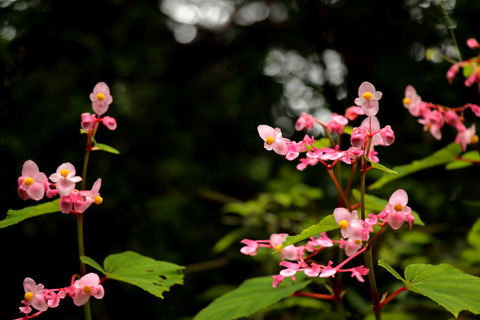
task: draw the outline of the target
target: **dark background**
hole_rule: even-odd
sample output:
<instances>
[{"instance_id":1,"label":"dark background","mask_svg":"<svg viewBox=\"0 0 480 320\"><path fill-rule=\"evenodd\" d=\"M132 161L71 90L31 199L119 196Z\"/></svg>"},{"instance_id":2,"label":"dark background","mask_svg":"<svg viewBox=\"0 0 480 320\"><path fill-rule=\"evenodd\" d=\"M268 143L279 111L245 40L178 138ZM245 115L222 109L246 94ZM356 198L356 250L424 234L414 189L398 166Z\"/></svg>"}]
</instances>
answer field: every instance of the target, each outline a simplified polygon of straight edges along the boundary
<instances>
[{"instance_id":1,"label":"dark background","mask_svg":"<svg viewBox=\"0 0 480 320\"><path fill-rule=\"evenodd\" d=\"M260 8L280 8L284 18L272 15L247 23L241 20L241 12L251 1L178 2L212 9L225 2L237 18L222 24L197 20L188 24L172 14L172 2L114 0L100 1L0 1L0 92L1 218L9 210L35 204L18 199L16 189L23 162L32 158L48 176L63 162L72 162L80 173L86 136L79 134L80 113L91 112L89 96L97 82L104 81L110 86L114 100L107 114L117 119L118 129L112 132L102 127L96 139L120 150L119 155L98 152L91 155L87 185L91 186L97 177L103 178L101 193L105 202L85 213L86 254L100 263L109 254L129 250L187 267L184 286L173 286L162 301L137 288L111 281L105 284L106 294L102 301L93 301L94 319L190 319L224 289L232 288L250 277L267 275L258 261L240 255L238 238L221 251L211 250L220 239L239 226L228 222L221 207L232 198L247 202L272 186L268 183L282 172L298 183L320 188L330 185L321 168L312 168L299 175L293 169L296 164L265 151L256 130L258 124L279 125L289 132L288 118L294 119L297 112L289 108L281 79L265 73L266 59L273 50L310 58L324 70L324 82L311 85L312 90L322 96L326 108L340 114L354 102L360 82L371 81L383 94L379 116L382 125L391 124L397 139L392 147L379 149L381 161L387 166L400 165L425 156L451 142L455 134L446 130L444 141L434 141L402 106L405 86L413 84L424 100L454 106L479 102L477 88L463 88L461 77L450 86L444 77L450 63L444 60L432 61L425 58L425 48L439 48L445 55L452 40L442 8L428 1L319 1L258 1ZM0 302L0 318L7 319L19 317L18 308L23 295L22 281L27 275L49 287L65 286L77 269L75 217L58 213L30 219L0 231L0 247L2 258L2 298ZM429 170L374 192L386 198L394 189L403 188L410 193L410 202L432 228L424 231L436 239L427 252L415 252L433 263L456 259L466 233L478 216L477 207L465 206L462 200L478 200L478 168L448 172L440 168ZM478 53L465 47L466 38L478 37L480 1L459 0L449 13L463 58L474 56ZM49 310L44 319L82 319L82 311L67 300L59 308ZM326 76L329 63L325 52L337 53L344 69L343 78L336 82ZM197 33L192 41L180 44L173 35L183 26L194 27ZM265 239L269 233L258 226L250 228L244 225L244 237ZM476 120L469 114L468 124ZM323 202L316 208L329 206Z\"/></svg>"}]
</instances>

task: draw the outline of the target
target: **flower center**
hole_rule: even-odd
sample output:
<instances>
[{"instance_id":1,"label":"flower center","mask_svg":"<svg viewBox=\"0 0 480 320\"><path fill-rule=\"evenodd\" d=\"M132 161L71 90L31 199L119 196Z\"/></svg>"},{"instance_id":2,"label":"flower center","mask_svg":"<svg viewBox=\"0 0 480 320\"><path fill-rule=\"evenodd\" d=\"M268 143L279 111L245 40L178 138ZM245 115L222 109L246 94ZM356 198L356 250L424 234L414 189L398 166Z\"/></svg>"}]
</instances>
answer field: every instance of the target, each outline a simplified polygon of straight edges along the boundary
<instances>
[{"instance_id":1,"label":"flower center","mask_svg":"<svg viewBox=\"0 0 480 320\"><path fill-rule=\"evenodd\" d=\"M411 99L406 97L403 99L403 104L405 105L409 105L411 103Z\"/></svg>"},{"instance_id":2,"label":"flower center","mask_svg":"<svg viewBox=\"0 0 480 320\"><path fill-rule=\"evenodd\" d=\"M478 143L479 142L479 138L478 135L474 135L472 138L471 143L474 144Z\"/></svg>"},{"instance_id":3,"label":"flower center","mask_svg":"<svg viewBox=\"0 0 480 320\"><path fill-rule=\"evenodd\" d=\"M102 93L98 93L96 96L96 98L100 101L104 100L106 98L105 94Z\"/></svg>"},{"instance_id":4,"label":"flower center","mask_svg":"<svg viewBox=\"0 0 480 320\"><path fill-rule=\"evenodd\" d=\"M93 290L92 290L91 286L84 286L83 291L85 292L83 293L91 294Z\"/></svg>"},{"instance_id":5,"label":"flower center","mask_svg":"<svg viewBox=\"0 0 480 320\"><path fill-rule=\"evenodd\" d=\"M28 177L24 179L24 184L28 186L32 185L34 183L34 179L30 177Z\"/></svg>"},{"instance_id":6,"label":"flower center","mask_svg":"<svg viewBox=\"0 0 480 320\"><path fill-rule=\"evenodd\" d=\"M63 169L60 171L60 175L65 178L67 177L70 172L68 169Z\"/></svg>"},{"instance_id":7,"label":"flower center","mask_svg":"<svg viewBox=\"0 0 480 320\"><path fill-rule=\"evenodd\" d=\"M348 221L347 220L343 220L339 222L339 225L340 229L346 229L349 225Z\"/></svg>"},{"instance_id":8,"label":"flower center","mask_svg":"<svg viewBox=\"0 0 480 320\"><path fill-rule=\"evenodd\" d=\"M103 202L103 198L102 197L98 195L98 197L97 195L94 199L94 203L98 205L102 203Z\"/></svg>"},{"instance_id":9,"label":"flower center","mask_svg":"<svg viewBox=\"0 0 480 320\"><path fill-rule=\"evenodd\" d=\"M24 296L25 300L30 301L34 298L34 294L31 292L26 292Z\"/></svg>"},{"instance_id":10,"label":"flower center","mask_svg":"<svg viewBox=\"0 0 480 320\"><path fill-rule=\"evenodd\" d=\"M354 241L357 245L361 245L362 243L362 241L358 239L354 240Z\"/></svg>"},{"instance_id":11,"label":"flower center","mask_svg":"<svg viewBox=\"0 0 480 320\"><path fill-rule=\"evenodd\" d=\"M403 206L401 204L397 204L394 206L394 210L397 211L403 211Z\"/></svg>"},{"instance_id":12,"label":"flower center","mask_svg":"<svg viewBox=\"0 0 480 320\"><path fill-rule=\"evenodd\" d=\"M275 138L270 136L268 137L267 137L265 141L268 145L272 145L275 141Z\"/></svg>"},{"instance_id":13,"label":"flower center","mask_svg":"<svg viewBox=\"0 0 480 320\"><path fill-rule=\"evenodd\" d=\"M373 96L372 93L368 92L366 92L363 94L363 98L366 100L370 100L372 97Z\"/></svg>"},{"instance_id":14,"label":"flower center","mask_svg":"<svg viewBox=\"0 0 480 320\"><path fill-rule=\"evenodd\" d=\"M282 247L282 246L283 245L280 244L276 245L274 249L277 251L280 251Z\"/></svg>"}]
</instances>

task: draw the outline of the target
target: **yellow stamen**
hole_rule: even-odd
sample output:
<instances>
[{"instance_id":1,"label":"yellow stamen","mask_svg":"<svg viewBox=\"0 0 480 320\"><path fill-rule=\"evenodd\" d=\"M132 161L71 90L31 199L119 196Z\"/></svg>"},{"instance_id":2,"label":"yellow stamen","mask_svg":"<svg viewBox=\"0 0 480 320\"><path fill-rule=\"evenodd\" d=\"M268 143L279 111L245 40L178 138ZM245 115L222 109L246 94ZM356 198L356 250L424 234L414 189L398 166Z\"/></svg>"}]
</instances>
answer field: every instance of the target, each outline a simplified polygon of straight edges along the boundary
<instances>
[{"instance_id":1,"label":"yellow stamen","mask_svg":"<svg viewBox=\"0 0 480 320\"><path fill-rule=\"evenodd\" d=\"M98 195L98 197L97 195L94 199L94 203L98 205L102 203L103 202L103 198L102 197Z\"/></svg>"},{"instance_id":2,"label":"yellow stamen","mask_svg":"<svg viewBox=\"0 0 480 320\"><path fill-rule=\"evenodd\" d=\"M83 291L88 294L91 294L93 290L92 289L90 286L84 286Z\"/></svg>"},{"instance_id":3,"label":"yellow stamen","mask_svg":"<svg viewBox=\"0 0 480 320\"><path fill-rule=\"evenodd\" d=\"M344 220L343 220L339 222L339 225L340 229L346 229L349 225L348 221Z\"/></svg>"},{"instance_id":4,"label":"yellow stamen","mask_svg":"<svg viewBox=\"0 0 480 320\"><path fill-rule=\"evenodd\" d=\"M68 169L63 169L60 171L60 175L65 178L66 177L67 177L70 172Z\"/></svg>"},{"instance_id":5,"label":"yellow stamen","mask_svg":"<svg viewBox=\"0 0 480 320\"><path fill-rule=\"evenodd\" d=\"M24 296L25 300L30 301L34 298L34 294L31 292L26 292Z\"/></svg>"},{"instance_id":6,"label":"yellow stamen","mask_svg":"<svg viewBox=\"0 0 480 320\"><path fill-rule=\"evenodd\" d=\"M394 210L397 211L403 211L403 206L401 204L397 204L394 206Z\"/></svg>"},{"instance_id":7,"label":"yellow stamen","mask_svg":"<svg viewBox=\"0 0 480 320\"><path fill-rule=\"evenodd\" d=\"M368 92L366 92L363 94L363 98L366 100L370 100L372 97L373 96L372 93Z\"/></svg>"},{"instance_id":8,"label":"yellow stamen","mask_svg":"<svg viewBox=\"0 0 480 320\"><path fill-rule=\"evenodd\" d=\"M354 241L355 243L359 245L362 244L362 241L357 239L357 240Z\"/></svg>"},{"instance_id":9,"label":"yellow stamen","mask_svg":"<svg viewBox=\"0 0 480 320\"><path fill-rule=\"evenodd\" d=\"M28 178L25 178L23 182L24 182L25 185L29 186L33 184L34 183L34 179L30 177L26 177Z\"/></svg>"},{"instance_id":10,"label":"yellow stamen","mask_svg":"<svg viewBox=\"0 0 480 320\"><path fill-rule=\"evenodd\" d=\"M270 136L268 137L267 137L265 141L268 145L272 145L275 141L275 138Z\"/></svg>"},{"instance_id":11,"label":"yellow stamen","mask_svg":"<svg viewBox=\"0 0 480 320\"><path fill-rule=\"evenodd\" d=\"M283 245L279 244L277 245L276 245L274 249L277 251L281 250L282 246Z\"/></svg>"},{"instance_id":12,"label":"yellow stamen","mask_svg":"<svg viewBox=\"0 0 480 320\"><path fill-rule=\"evenodd\" d=\"M105 99L106 97L106 95L102 93L98 93L96 96L97 100L100 100L101 101Z\"/></svg>"},{"instance_id":13,"label":"yellow stamen","mask_svg":"<svg viewBox=\"0 0 480 320\"><path fill-rule=\"evenodd\" d=\"M477 144L479 142L479 138L478 135L474 135L472 138L471 143L473 144Z\"/></svg>"},{"instance_id":14,"label":"yellow stamen","mask_svg":"<svg viewBox=\"0 0 480 320\"><path fill-rule=\"evenodd\" d=\"M411 103L411 99L406 97L403 99L403 104L405 105L409 105Z\"/></svg>"}]
</instances>

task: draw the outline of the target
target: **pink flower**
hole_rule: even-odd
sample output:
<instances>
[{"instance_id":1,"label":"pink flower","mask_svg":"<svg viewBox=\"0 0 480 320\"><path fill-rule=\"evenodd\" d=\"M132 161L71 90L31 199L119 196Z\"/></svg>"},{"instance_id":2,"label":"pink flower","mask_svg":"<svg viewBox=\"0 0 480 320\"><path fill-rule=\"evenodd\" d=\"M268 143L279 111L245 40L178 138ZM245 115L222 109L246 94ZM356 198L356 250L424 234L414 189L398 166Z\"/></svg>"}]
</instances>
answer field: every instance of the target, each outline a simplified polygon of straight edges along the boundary
<instances>
[{"instance_id":1,"label":"pink flower","mask_svg":"<svg viewBox=\"0 0 480 320\"><path fill-rule=\"evenodd\" d=\"M256 128L260 136L264 141L264 148L270 151L271 150L280 155L286 155L288 151L287 143L288 139L283 138L282 135L281 129L277 128L273 128L267 125L260 125Z\"/></svg>"},{"instance_id":2,"label":"pink flower","mask_svg":"<svg viewBox=\"0 0 480 320\"><path fill-rule=\"evenodd\" d=\"M102 180L99 177L95 182L91 190L86 192L86 190L78 192L78 196L74 204L75 211L78 213L82 213L93 203L97 204L101 204L103 202L103 198L101 197L99 192L101 185Z\"/></svg>"},{"instance_id":3,"label":"pink flower","mask_svg":"<svg viewBox=\"0 0 480 320\"><path fill-rule=\"evenodd\" d=\"M350 139L351 145L356 148L361 148L365 142L367 137L369 133L367 128L362 126L358 127L355 127L352 132Z\"/></svg>"},{"instance_id":4,"label":"pink flower","mask_svg":"<svg viewBox=\"0 0 480 320\"><path fill-rule=\"evenodd\" d=\"M253 240L248 239L244 239L240 242L246 245L240 249L240 252L246 255L255 256L257 253L258 247L258 242Z\"/></svg>"},{"instance_id":5,"label":"pink flower","mask_svg":"<svg viewBox=\"0 0 480 320\"><path fill-rule=\"evenodd\" d=\"M384 221L388 222L388 223L392 229L399 229L403 224L406 220L409 224L411 230L414 219L411 210L411 208L407 206L408 200L408 194L402 189L397 189L391 196L388 203L383 211L379 214L379 218Z\"/></svg>"},{"instance_id":6,"label":"pink flower","mask_svg":"<svg viewBox=\"0 0 480 320\"><path fill-rule=\"evenodd\" d=\"M102 123L110 130L115 130L117 128L117 124L115 119L114 118L109 116L106 116L102 118Z\"/></svg>"},{"instance_id":7,"label":"pink flower","mask_svg":"<svg viewBox=\"0 0 480 320\"><path fill-rule=\"evenodd\" d=\"M273 275L272 278L274 279L272 285L273 287L277 287L284 279L285 277L281 275Z\"/></svg>"},{"instance_id":8,"label":"pink flower","mask_svg":"<svg viewBox=\"0 0 480 320\"><path fill-rule=\"evenodd\" d=\"M41 283L37 285L33 279L28 277L24 279L23 285L25 293L24 297L28 304L34 308L40 311L44 311L48 309L47 301L43 294L44 287Z\"/></svg>"},{"instance_id":9,"label":"pink flower","mask_svg":"<svg viewBox=\"0 0 480 320\"><path fill-rule=\"evenodd\" d=\"M95 86L92 93L90 95L90 99L92 102L92 107L94 112L99 116L103 114L108 110L109 106L114 100L110 94L110 90L107 84L103 82L98 82Z\"/></svg>"},{"instance_id":10,"label":"pink flower","mask_svg":"<svg viewBox=\"0 0 480 320\"><path fill-rule=\"evenodd\" d=\"M337 269L330 266L334 263L331 261L329 261L327 266L324 266L320 275L318 276L321 277L325 278L330 277L335 277L333 276L337 273Z\"/></svg>"},{"instance_id":11,"label":"pink flower","mask_svg":"<svg viewBox=\"0 0 480 320\"><path fill-rule=\"evenodd\" d=\"M362 109L361 107L356 106L352 106L348 108L347 108L345 113L345 117L349 120L352 121L356 119L359 115L363 115L365 114Z\"/></svg>"},{"instance_id":12,"label":"pink flower","mask_svg":"<svg viewBox=\"0 0 480 320\"><path fill-rule=\"evenodd\" d=\"M480 48L480 44L478 42L475 38L468 38L466 42L468 47L472 49L476 48Z\"/></svg>"},{"instance_id":13,"label":"pink flower","mask_svg":"<svg viewBox=\"0 0 480 320\"><path fill-rule=\"evenodd\" d=\"M471 111L476 115L474 116L480 117L480 106L479 106L475 104L469 103L464 106L467 107L471 108Z\"/></svg>"},{"instance_id":14,"label":"pink flower","mask_svg":"<svg viewBox=\"0 0 480 320\"><path fill-rule=\"evenodd\" d=\"M57 169L56 173L52 174L49 178L52 182L56 183L56 187L58 191L60 196L66 196L70 194L74 190L76 182L82 181L82 178L79 176L75 176L76 172L75 167L70 163L62 163Z\"/></svg>"},{"instance_id":15,"label":"pink flower","mask_svg":"<svg viewBox=\"0 0 480 320\"><path fill-rule=\"evenodd\" d=\"M392 130L390 125L387 125L378 132L383 140L383 144L386 146L387 146L391 145L394 142L395 138L395 136L393 130Z\"/></svg>"},{"instance_id":16,"label":"pink flower","mask_svg":"<svg viewBox=\"0 0 480 320\"><path fill-rule=\"evenodd\" d=\"M312 115L306 113L302 113L302 114L297 120L295 126L295 130L300 131L304 129L307 131L311 130L314 127L316 120Z\"/></svg>"},{"instance_id":17,"label":"pink flower","mask_svg":"<svg viewBox=\"0 0 480 320\"><path fill-rule=\"evenodd\" d=\"M369 269L364 267L363 265L361 266L355 267L349 270L352 272L352 277L356 277L359 282L364 282L363 276L367 275L369 273Z\"/></svg>"},{"instance_id":18,"label":"pink flower","mask_svg":"<svg viewBox=\"0 0 480 320\"><path fill-rule=\"evenodd\" d=\"M327 123L327 127L330 132L333 133L342 134L345 126L346 125L348 124L348 119L341 115L339 115L335 113L332 114L332 119Z\"/></svg>"},{"instance_id":19,"label":"pink flower","mask_svg":"<svg viewBox=\"0 0 480 320\"><path fill-rule=\"evenodd\" d=\"M442 128L444 124L444 120L443 115L440 111L436 110L431 110L427 109L422 113L423 119L419 119L418 122L424 125L424 129L425 131L429 130L433 137L438 140L441 140L442 135L441 132L441 128Z\"/></svg>"},{"instance_id":20,"label":"pink flower","mask_svg":"<svg viewBox=\"0 0 480 320\"><path fill-rule=\"evenodd\" d=\"M405 96L403 100L403 106L409 110L410 114L416 117L421 115L425 109L426 107L426 103L422 101L421 97L418 95L414 87L410 85L406 87L405 92Z\"/></svg>"},{"instance_id":21,"label":"pink flower","mask_svg":"<svg viewBox=\"0 0 480 320\"><path fill-rule=\"evenodd\" d=\"M100 280L98 275L94 273L88 273L78 280L76 280L73 286L74 293L72 298L75 305L80 306L84 305L89 299L91 295L92 296L98 299L103 298L104 294L104 287L100 284Z\"/></svg>"},{"instance_id":22,"label":"pink flower","mask_svg":"<svg viewBox=\"0 0 480 320\"><path fill-rule=\"evenodd\" d=\"M91 130L94 126L95 122L96 124L97 116L94 114L86 113L82 113L81 116L81 128L86 131L87 131Z\"/></svg>"},{"instance_id":23,"label":"pink flower","mask_svg":"<svg viewBox=\"0 0 480 320\"><path fill-rule=\"evenodd\" d=\"M305 274L306 275L310 277L315 277L319 276L321 269L321 265L314 263L312 263L310 268L306 268L303 270Z\"/></svg>"},{"instance_id":24,"label":"pink flower","mask_svg":"<svg viewBox=\"0 0 480 320\"><path fill-rule=\"evenodd\" d=\"M362 107L363 112L368 116L374 116L378 113L379 107L378 99L379 101L382 96L382 92L376 90L374 86L370 83L365 81L359 86L358 93L359 97L354 100L356 105Z\"/></svg>"},{"instance_id":25,"label":"pink flower","mask_svg":"<svg viewBox=\"0 0 480 320\"><path fill-rule=\"evenodd\" d=\"M463 151L465 151L468 145L477 141L478 141L478 135L477 137L475 133L476 133L475 124L473 124L470 128L459 131L455 139L455 143L457 143L461 145Z\"/></svg>"},{"instance_id":26,"label":"pink flower","mask_svg":"<svg viewBox=\"0 0 480 320\"><path fill-rule=\"evenodd\" d=\"M358 239L362 239L362 234L363 226L358 218L358 214L356 210L354 210L350 213L347 209L340 207L335 209L333 214L335 219L341 230L342 237L347 238Z\"/></svg>"},{"instance_id":27,"label":"pink flower","mask_svg":"<svg viewBox=\"0 0 480 320\"><path fill-rule=\"evenodd\" d=\"M349 239L345 241L345 240L341 242L341 247L345 249L345 253L347 256L351 256L357 252L362 246L362 241L358 239L350 238Z\"/></svg>"},{"instance_id":28,"label":"pink flower","mask_svg":"<svg viewBox=\"0 0 480 320\"><path fill-rule=\"evenodd\" d=\"M31 160L27 160L23 165L22 174L18 179L18 193L21 198L25 200L30 199L37 200L37 201L43 198L45 193L46 186L48 186L48 180L45 174L39 171L37 164Z\"/></svg>"}]
</instances>

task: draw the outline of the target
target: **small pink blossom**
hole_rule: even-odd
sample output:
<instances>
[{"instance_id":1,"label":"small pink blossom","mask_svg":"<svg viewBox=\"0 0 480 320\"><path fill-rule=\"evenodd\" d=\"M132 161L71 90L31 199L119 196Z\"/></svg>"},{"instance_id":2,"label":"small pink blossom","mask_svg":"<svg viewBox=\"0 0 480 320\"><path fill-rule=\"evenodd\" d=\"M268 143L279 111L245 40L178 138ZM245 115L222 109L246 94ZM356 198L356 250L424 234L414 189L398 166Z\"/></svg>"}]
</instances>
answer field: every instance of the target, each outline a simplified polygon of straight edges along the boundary
<instances>
[{"instance_id":1,"label":"small pink blossom","mask_svg":"<svg viewBox=\"0 0 480 320\"><path fill-rule=\"evenodd\" d=\"M379 134L380 136L383 140L383 145L388 146L389 146L394 142L395 138L394 131L392 130L390 125L387 125L379 131Z\"/></svg>"},{"instance_id":2,"label":"small pink blossom","mask_svg":"<svg viewBox=\"0 0 480 320\"><path fill-rule=\"evenodd\" d=\"M333 276L337 273L337 269L330 266L334 263L331 261L329 261L327 266L324 266L321 273L320 273L319 277L325 278L330 277L335 277Z\"/></svg>"},{"instance_id":3,"label":"small pink blossom","mask_svg":"<svg viewBox=\"0 0 480 320\"><path fill-rule=\"evenodd\" d=\"M81 116L81 128L86 131L88 131L92 129L97 120L97 116L94 114L86 113L82 113Z\"/></svg>"},{"instance_id":4,"label":"small pink blossom","mask_svg":"<svg viewBox=\"0 0 480 320\"><path fill-rule=\"evenodd\" d=\"M409 224L411 230L414 219L412 213L411 208L407 206L408 200L408 194L402 189L398 189L390 196L389 201L385 208L378 216L382 220L388 222L388 223L392 229L399 229L403 224L406 220Z\"/></svg>"},{"instance_id":5,"label":"small pink blossom","mask_svg":"<svg viewBox=\"0 0 480 320\"><path fill-rule=\"evenodd\" d=\"M467 147L467 145L474 143L472 142L478 141L478 137L476 135L475 123L470 128L462 130L458 132L455 139L455 143L457 143L461 145L463 151L465 151Z\"/></svg>"},{"instance_id":6,"label":"small pink blossom","mask_svg":"<svg viewBox=\"0 0 480 320\"><path fill-rule=\"evenodd\" d=\"M349 238L349 239L345 241L345 240L341 242L340 247L343 248L344 248L345 252L346 255L350 257L351 256L357 252L362 246L363 245L361 240L359 239Z\"/></svg>"},{"instance_id":7,"label":"small pink blossom","mask_svg":"<svg viewBox=\"0 0 480 320\"><path fill-rule=\"evenodd\" d=\"M356 119L359 115L363 115L365 114L360 106L352 106L348 108L347 108L345 113L345 117L349 120L352 121Z\"/></svg>"},{"instance_id":8,"label":"small pink blossom","mask_svg":"<svg viewBox=\"0 0 480 320\"><path fill-rule=\"evenodd\" d=\"M355 127L352 132L350 139L350 142L353 147L357 148L361 148L364 144L365 143L369 133L367 128L361 126L359 127Z\"/></svg>"},{"instance_id":9,"label":"small pink blossom","mask_svg":"<svg viewBox=\"0 0 480 320\"><path fill-rule=\"evenodd\" d=\"M100 279L98 275L94 273L88 273L78 280L77 279L73 285L74 294L72 298L75 305L80 306L84 305L89 299L92 296L98 299L103 298L104 294L104 288L100 283Z\"/></svg>"},{"instance_id":10,"label":"small pink blossom","mask_svg":"<svg viewBox=\"0 0 480 320\"><path fill-rule=\"evenodd\" d=\"M48 304L43 294L44 287L41 283L37 285L33 279L26 277L23 283L25 294L25 300L34 308L40 311L44 311L48 309Z\"/></svg>"},{"instance_id":11,"label":"small pink blossom","mask_svg":"<svg viewBox=\"0 0 480 320\"><path fill-rule=\"evenodd\" d=\"M101 197L99 192L101 185L102 179L98 178L93 185L92 190L86 190L78 192L78 197L74 203L74 208L77 213L83 213L87 209L88 209L92 203L100 204L103 202L103 198Z\"/></svg>"},{"instance_id":12,"label":"small pink blossom","mask_svg":"<svg viewBox=\"0 0 480 320\"><path fill-rule=\"evenodd\" d=\"M37 164L31 160L27 160L23 165L22 174L18 179L18 193L21 198L25 200L28 199L39 200L43 198L45 194L45 190L48 185L48 180L45 174L39 171Z\"/></svg>"},{"instance_id":13,"label":"small pink blossom","mask_svg":"<svg viewBox=\"0 0 480 320\"><path fill-rule=\"evenodd\" d=\"M424 129L425 131L429 130L433 137L438 140L441 140L442 137L441 130L444 124L444 120L443 115L440 111L436 110L432 110L426 109L423 113L422 115L423 119L419 119L418 122L424 125Z\"/></svg>"},{"instance_id":14,"label":"small pink blossom","mask_svg":"<svg viewBox=\"0 0 480 320\"><path fill-rule=\"evenodd\" d=\"M114 117L106 116L102 118L102 123L110 130L115 130L117 127L117 123Z\"/></svg>"},{"instance_id":15,"label":"small pink blossom","mask_svg":"<svg viewBox=\"0 0 480 320\"><path fill-rule=\"evenodd\" d=\"M359 282L364 282L363 276L367 275L369 273L369 269L364 267L363 265L361 266L355 267L349 270L352 272L351 276L354 277L356 277Z\"/></svg>"},{"instance_id":16,"label":"small pink blossom","mask_svg":"<svg viewBox=\"0 0 480 320\"><path fill-rule=\"evenodd\" d=\"M281 129L277 128L273 128L267 125L260 125L256 128L260 136L264 141L264 148L270 151L271 150L280 155L286 155L288 151L287 143L288 139L283 138L282 135Z\"/></svg>"},{"instance_id":17,"label":"small pink blossom","mask_svg":"<svg viewBox=\"0 0 480 320\"><path fill-rule=\"evenodd\" d=\"M345 125L349 124L348 123L348 119L341 115L339 115L335 113L332 114L332 118L327 124L327 128L331 133L342 134L344 130Z\"/></svg>"},{"instance_id":18,"label":"small pink blossom","mask_svg":"<svg viewBox=\"0 0 480 320\"><path fill-rule=\"evenodd\" d=\"M56 183L56 187L58 191L60 196L66 196L70 194L74 189L76 183L82 181L82 178L79 176L75 176L76 172L75 167L70 163L62 163L57 169L56 173L52 174L49 178L52 182Z\"/></svg>"},{"instance_id":19,"label":"small pink blossom","mask_svg":"<svg viewBox=\"0 0 480 320\"><path fill-rule=\"evenodd\" d=\"M340 207L335 209L334 210L334 218L341 230L342 237L347 238L358 239L362 239L362 231L363 227L358 217L358 213L355 209L351 212L344 208Z\"/></svg>"},{"instance_id":20,"label":"small pink blossom","mask_svg":"<svg viewBox=\"0 0 480 320\"><path fill-rule=\"evenodd\" d=\"M258 242L253 240L248 239L244 239L240 242L246 245L240 249L240 252L246 255L255 256L257 253L258 247Z\"/></svg>"},{"instance_id":21,"label":"small pink blossom","mask_svg":"<svg viewBox=\"0 0 480 320\"><path fill-rule=\"evenodd\" d=\"M314 127L316 120L312 115L306 113L302 113L302 114L297 120L295 124L295 130L300 131L304 129L307 131L311 130Z\"/></svg>"},{"instance_id":22,"label":"small pink blossom","mask_svg":"<svg viewBox=\"0 0 480 320\"><path fill-rule=\"evenodd\" d=\"M285 277L281 275L273 275L272 278L274 279L272 285L273 287L277 287L284 279Z\"/></svg>"},{"instance_id":23,"label":"small pink blossom","mask_svg":"<svg viewBox=\"0 0 480 320\"><path fill-rule=\"evenodd\" d=\"M98 82L95 86L92 93L90 95L90 99L92 102L92 106L93 110L96 114L100 116L105 113L108 109L110 104L114 101L110 94L110 90L107 84L103 82Z\"/></svg>"},{"instance_id":24,"label":"small pink blossom","mask_svg":"<svg viewBox=\"0 0 480 320\"><path fill-rule=\"evenodd\" d=\"M476 48L480 48L480 44L478 42L475 38L468 38L466 42L468 47L472 49Z\"/></svg>"},{"instance_id":25,"label":"small pink blossom","mask_svg":"<svg viewBox=\"0 0 480 320\"><path fill-rule=\"evenodd\" d=\"M471 111L476 115L474 116L480 117L480 106L476 105L476 104L469 103L464 106L471 109Z\"/></svg>"},{"instance_id":26,"label":"small pink blossom","mask_svg":"<svg viewBox=\"0 0 480 320\"><path fill-rule=\"evenodd\" d=\"M376 90L374 86L370 82L365 81L359 86L358 93L358 97L354 101L356 105L361 107L366 116L375 116L378 112L379 108L379 104L378 100L380 100L382 96L382 92Z\"/></svg>"},{"instance_id":27,"label":"small pink blossom","mask_svg":"<svg viewBox=\"0 0 480 320\"><path fill-rule=\"evenodd\" d=\"M410 114L416 117L421 116L423 112L426 108L426 103L422 101L421 97L418 95L414 87L410 85L408 85L405 90L405 98L404 96L403 103L404 107L408 109Z\"/></svg>"}]
</instances>

